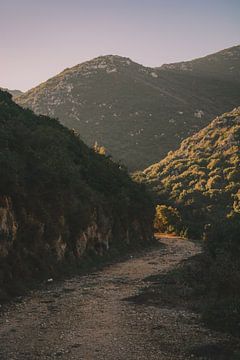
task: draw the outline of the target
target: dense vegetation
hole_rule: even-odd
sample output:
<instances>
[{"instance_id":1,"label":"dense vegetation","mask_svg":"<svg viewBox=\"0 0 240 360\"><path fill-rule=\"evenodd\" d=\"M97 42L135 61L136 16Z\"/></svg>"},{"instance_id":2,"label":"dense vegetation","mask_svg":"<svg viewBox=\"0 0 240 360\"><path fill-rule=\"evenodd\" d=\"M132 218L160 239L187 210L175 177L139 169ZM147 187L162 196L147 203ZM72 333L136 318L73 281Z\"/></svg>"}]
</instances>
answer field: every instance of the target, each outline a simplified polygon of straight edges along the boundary
<instances>
[{"instance_id":1,"label":"dense vegetation","mask_svg":"<svg viewBox=\"0 0 240 360\"><path fill-rule=\"evenodd\" d=\"M240 84L237 74L240 70L240 46L198 60L201 64L201 71L195 71L195 60L188 63L189 71L183 71L182 67L172 70L172 67L152 68L145 67L134 62L129 59L116 56L106 56L97 58L66 70L42 84L20 96L16 100L21 106L28 107L37 113L59 118L60 122L71 129L73 128L80 132L82 139L92 147L95 141L109 151L114 159L123 161L130 171L143 169L167 155L168 151L177 149L182 140L203 128L218 114L229 110L239 105ZM223 75L223 69L233 69L228 71Z\"/></svg>"},{"instance_id":2,"label":"dense vegetation","mask_svg":"<svg viewBox=\"0 0 240 360\"><path fill-rule=\"evenodd\" d=\"M151 241L152 237L152 220L153 212L151 202L142 185L134 184L124 169L109 158L90 149L81 141L76 133L65 128L57 121L43 116L36 116L32 111L23 109L13 102L9 93L0 91L0 253L0 290L8 288L10 284L19 280L48 276L64 268L64 264L72 265L79 262L82 257L89 253L102 254L108 249Z\"/></svg>"},{"instance_id":3,"label":"dense vegetation","mask_svg":"<svg viewBox=\"0 0 240 360\"><path fill-rule=\"evenodd\" d=\"M213 299L205 315L206 319L214 323L219 323L229 328L237 328L240 333L240 292L239 288L240 278L240 241L239 237L240 231L240 107L232 111L216 118L211 124L198 133L182 142L179 150L169 153L165 159L147 169L142 173L136 174L136 178L140 181L147 182L157 194L157 209L155 225L159 230L179 233L191 238L202 239L204 243L205 253L208 257L209 263L204 269L208 271L204 279L204 284L207 288L209 299L214 292Z\"/></svg>"},{"instance_id":4,"label":"dense vegetation","mask_svg":"<svg viewBox=\"0 0 240 360\"><path fill-rule=\"evenodd\" d=\"M181 222L181 227L177 229L177 233L182 230L190 237L198 238L205 237L209 237L211 233L220 230L220 234L223 234L220 228L221 224L220 218L228 223L234 219L239 210L240 182L240 173L239 169L240 163L240 107L229 113L226 113L220 117L216 118L211 124L193 136L183 141L179 149L174 152L170 152L166 158L160 162L150 167L140 174L140 178L150 184L158 194L160 203L177 209L182 221L177 221L178 227ZM225 223L222 227L226 228Z\"/></svg>"}]
</instances>

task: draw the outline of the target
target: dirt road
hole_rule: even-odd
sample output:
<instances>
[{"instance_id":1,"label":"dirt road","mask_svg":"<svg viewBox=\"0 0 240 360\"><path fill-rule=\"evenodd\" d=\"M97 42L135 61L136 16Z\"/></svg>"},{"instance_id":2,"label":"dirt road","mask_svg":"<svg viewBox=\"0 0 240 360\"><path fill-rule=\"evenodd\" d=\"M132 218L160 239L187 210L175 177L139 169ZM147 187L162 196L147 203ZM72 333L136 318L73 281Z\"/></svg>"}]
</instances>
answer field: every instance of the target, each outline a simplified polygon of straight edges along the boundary
<instances>
[{"instance_id":1,"label":"dirt road","mask_svg":"<svg viewBox=\"0 0 240 360\"><path fill-rule=\"evenodd\" d=\"M111 265L95 273L58 282L54 281L41 290L36 290L20 301L13 304L4 310L0 317L0 360L57 359L110 360L173 359L222 359L214 355L195 355L190 350L197 347L210 348L216 344L226 340L224 335L208 330L200 324L198 316L186 308L168 305L156 306L142 302L132 301L131 297L136 297L145 288L151 285L149 277L161 273L165 273L173 269L182 261L200 252L199 246L189 241L169 237L162 239L159 247L131 258L126 261ZM163 292L165 285L160 283Z\"/></svg>"}]
</instances>

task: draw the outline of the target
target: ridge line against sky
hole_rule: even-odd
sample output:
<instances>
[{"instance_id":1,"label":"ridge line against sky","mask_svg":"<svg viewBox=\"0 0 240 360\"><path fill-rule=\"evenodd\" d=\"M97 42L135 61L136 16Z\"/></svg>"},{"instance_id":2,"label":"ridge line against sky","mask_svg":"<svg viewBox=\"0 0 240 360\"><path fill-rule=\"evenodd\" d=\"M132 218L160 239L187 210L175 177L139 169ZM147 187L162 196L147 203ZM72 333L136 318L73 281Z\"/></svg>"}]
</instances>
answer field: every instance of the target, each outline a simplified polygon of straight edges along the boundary
<instances>
[{"instance_id":1,"label":"ridge line against sky","mask_svg":"<svg viewBox=\"0 0 240 360\"><path fill-rule=\"evenodd\" d=\"M170 63L189 60L207 55L240 44L240 0L234 0L190 0L67 0L41 0L10 0L6 1L0 0L0 31L1 35L0 46L1 53L0 60L0 86L12 89L18 89L26 91L60 72L64 69L105 54L114 54L131 58L135 62L151 67L160 66L164 63Z\"/></svg>"}]
</instances>

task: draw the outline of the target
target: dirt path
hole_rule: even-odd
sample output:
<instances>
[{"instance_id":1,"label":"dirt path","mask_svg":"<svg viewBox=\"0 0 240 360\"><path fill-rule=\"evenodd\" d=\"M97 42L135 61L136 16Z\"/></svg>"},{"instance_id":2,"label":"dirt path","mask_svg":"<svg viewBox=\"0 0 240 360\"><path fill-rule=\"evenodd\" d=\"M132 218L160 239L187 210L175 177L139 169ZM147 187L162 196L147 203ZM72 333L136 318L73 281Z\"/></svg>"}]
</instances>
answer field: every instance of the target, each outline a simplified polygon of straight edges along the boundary
<instances>
[{"instance_id":1,"label":"dirt path","mask_svg":"<svg viewBox=\"0 0 240 360\"><path fill-rule=\"evenodd\" d=\"M213 332L201 326L197 315L189 311L165 306L159 307L135 303L126 299L138 294L142 288L151 285L145 278L172 270L179 262L199 252L199 247L192 242L174 238L165 238L161 240L163 245L146 253L123 262L111 265L100 271L86 276L78 277L59 283L51 283L45 289L34 291L20 302L12 305L1 314L0 321L0 360L29 359L58 359L108 360L175 359L189 359L194 357L189 350L193 346L205 345L223 340L222 335ZM213 357L200 357L204 359L216 359Z\"/></svg>"}]
</instances>

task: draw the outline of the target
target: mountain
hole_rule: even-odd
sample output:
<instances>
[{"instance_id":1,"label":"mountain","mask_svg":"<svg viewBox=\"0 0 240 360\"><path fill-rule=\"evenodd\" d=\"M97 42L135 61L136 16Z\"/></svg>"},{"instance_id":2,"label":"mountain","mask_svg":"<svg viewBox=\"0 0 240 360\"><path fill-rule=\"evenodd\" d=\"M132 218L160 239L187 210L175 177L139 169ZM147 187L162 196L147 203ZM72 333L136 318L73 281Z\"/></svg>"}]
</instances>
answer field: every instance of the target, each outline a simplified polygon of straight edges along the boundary
<instances>
[{"instance_id":1,"label":"mountain","mask_svg":"<svg viewBox=\"0 0 240 360\"><path fill-rule=\"evenodd\" d=\"M153 210L151 201L142 186L133 182L124 169L107 157L99 154L85 145L74 132L64 127L55 120L44 116L37 116L32 111L23 109L12 101L9 93L0 91L0 237L0 298L3 298L3 289L11 291L25 280L50 277L67 268L80 265L87 257L104 254L108 250L116 250L151 242Z\"/></svg>"},{"instance_id":2,"label":"mountain","mask_svg":"<svg viewBox=\"0 0 240 360\"><path fill-rule=\"evenodd\" d=\"M157 193L157 202L166 206L170 206L179 212L178 222L177 226L184 230L191 237L205 237L210 234L215 239L214 246L221 245L221 238L225 237L223 241L229 244L231 237L236 235L235 225L240 231L239 224L233 222L229 231L229 227L235 216L239 222L240 210L240 106L232 111L216 118L206 127L196 134L183 141L179 149L174 152L170 152L166 158L135 175L138 181L146 183ZM236 241L232 240L232 246L238 246L240 251L240 244L236 245Z\"/></svg>"},{"instance_id":3,"label":"mountain","mask_svg":"<svg viewBox=\"0 0 240 360\"><path fill-rule=\"evenodd\" d=\"M182 140L196 132L208 124L212 118L219 114L229 110L238 105L240 101L240 83L235 77L229 76L222 77L222 68L232 66L232 57L228 60L216 54L211 56L219 57L219 71L213 76L207 72L198 73L187 71L167 69L166 66L162 68L149 68L138 64L127 58L116 56L103 56L66 70L42 84L20 96L16 100L21 106L30 108L38 114L43 114L56 117L65 125L78 131L82 139L91 146L96 142L100 145L104 146L114 159L123 161L131 170L142 169L164 157L171 150L177 149ZM234 62L240 64L240 57L236 55L238 59Z\"/></svg>"},{"instance_id":4,"label":"mountain","mask_svg":"<svg viewBox=\"0 0 240 360\"><path fill-rule=\"evenodd\" d=\"M0 90L9 92L15 99L17 97L24 94L22 91L18 90L10 90L6 88L1 88L0 86Z\"/></svg>"},{"instance_id":5,"label":"mountain","mask_svg":"<svg viewBox=\"0 0 240 360\"><path fill-rule=\"evenodd\" d=\"M202 318L207 325L218 330L227 331L239 336L240 332L240 291L239 286L240 274L240 135L240 106L232 111L219 116L206 127L196 134L183 141L177 151L168 153L168 157L135 176L138 181L146 183L155 191L157 208L155 227L162 231L171 231L179 233L191 238L203 239L203 253L194 259L183 271L183 280L200 305L199 310L202 314ZM179 274L174 279L179 284Z\"/></svg>"},{"instance_id":6,"label":"mountain","mask_svg":"<svg viewBox=\"0 0 240 360\"><path fill-rule=\"evenodd\" d=\"M182 62L170 64L166 64L162 65L161 70L168 70L196 74L205 76L206 75L213 77L225 79L231 79L236 81L240 81L240 46L235 46L230 48L223 50L211 55L189 61Z\"/></svg>"}]
</instances>

